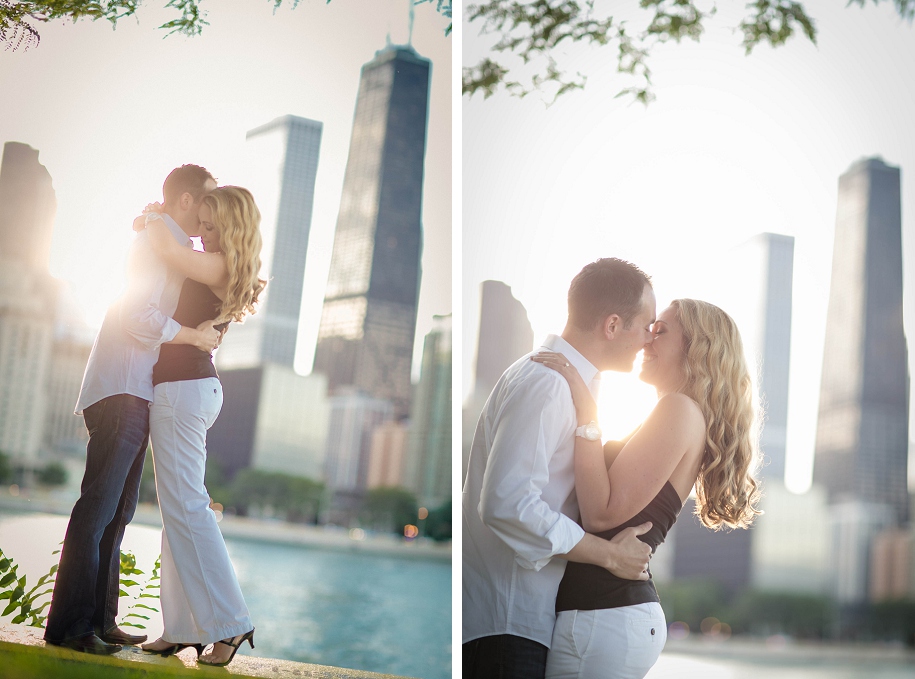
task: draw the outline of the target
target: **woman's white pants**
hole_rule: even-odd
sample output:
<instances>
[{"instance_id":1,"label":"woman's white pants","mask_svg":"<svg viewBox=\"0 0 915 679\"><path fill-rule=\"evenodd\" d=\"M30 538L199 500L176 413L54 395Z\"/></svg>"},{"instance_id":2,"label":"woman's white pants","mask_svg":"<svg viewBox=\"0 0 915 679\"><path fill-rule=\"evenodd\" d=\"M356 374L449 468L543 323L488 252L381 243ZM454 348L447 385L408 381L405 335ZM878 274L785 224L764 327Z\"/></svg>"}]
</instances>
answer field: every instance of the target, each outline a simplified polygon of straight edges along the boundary
<instances>
[{"instance_id":1,"label":"woman's white pants","mask_svg":"<svg viewBox=\"0 0 915 679\"><path fill-rule=\"evenodd\" d=\"M589 611L563 611L558 614L547 660L546 679L640 679L645 676L657 660L666 641L667 633L665 616L659 603L652 603Z\"/></svg>"},{"instance_id":2,"label":"woman's white pants","mask_svg":"<svg viewBox=\"0 0 915 679\"><path fill-rule=\"evenodd\" d=\"M157 492L163 524L160 579L160 597L164 626L162 638L170 642L207 644L248 632L253 626L222 536L217 524L204 483L206 455L206 431L215 421L221 409L223 398L221 383L216 377L163 383L154 387L154 400L150 408L150 427Z\"/></svg>"}]
</instances>

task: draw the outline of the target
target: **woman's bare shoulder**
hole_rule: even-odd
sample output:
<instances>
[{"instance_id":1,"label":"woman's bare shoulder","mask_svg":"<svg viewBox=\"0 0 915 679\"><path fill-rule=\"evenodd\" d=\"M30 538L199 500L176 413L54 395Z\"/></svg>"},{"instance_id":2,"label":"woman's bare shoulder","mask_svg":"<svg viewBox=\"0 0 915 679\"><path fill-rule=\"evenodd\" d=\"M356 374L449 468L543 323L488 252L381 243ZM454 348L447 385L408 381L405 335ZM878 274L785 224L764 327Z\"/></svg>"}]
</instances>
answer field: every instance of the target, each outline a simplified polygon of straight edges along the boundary
<instances>
[{"instance_id":1,"label":"woman's bare shoulder","mask_svg":"<svg viewBox=\"0 0 915 679\"><path fill-rule=\"evenodd\" d=\"M704 432L706 424L704 416L697 402L685 394L676 392L664 395L656 405L649 419L656 422L673 423L678 427L699 432Z\"/></svg>"}]
</instances>

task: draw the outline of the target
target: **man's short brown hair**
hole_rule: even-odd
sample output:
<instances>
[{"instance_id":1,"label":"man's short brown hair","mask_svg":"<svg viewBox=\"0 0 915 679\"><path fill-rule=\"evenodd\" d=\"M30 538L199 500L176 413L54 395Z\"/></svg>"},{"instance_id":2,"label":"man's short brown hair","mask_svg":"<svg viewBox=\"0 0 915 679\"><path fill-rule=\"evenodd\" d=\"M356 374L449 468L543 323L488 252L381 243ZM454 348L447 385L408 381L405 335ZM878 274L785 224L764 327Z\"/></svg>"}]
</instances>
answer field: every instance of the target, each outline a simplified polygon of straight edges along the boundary
<instances>
[{"instance_id":1,"label":"man's short brown hair","mask_svg":"<svg viewBox=\"0 0 915 679\"><path fill-rule=\"evenodd\" d=\"M163 189L163 196L167 203L179 200L184 193L191 193L196 204L207 192L206 183L211 180L215 182L215 178L205 168L191 164L186 164L171 171L164 182Z\"/></svg>"},{"instance_id":2,"label":"man's short brown hair","mask_svg":"<svg viewBox=\"0 0 915 679\"><path fill-rule=\"evenodd\" d=\"M617 258L602 258L584 267L571 283L568 295L568 309L569 321L575 328L585 331L593 330L602 320L613 314L617 314L628 328L635 317L641 310L645 285L651 287L650 277L633 264Z\"/></svg>"}]
</instances>

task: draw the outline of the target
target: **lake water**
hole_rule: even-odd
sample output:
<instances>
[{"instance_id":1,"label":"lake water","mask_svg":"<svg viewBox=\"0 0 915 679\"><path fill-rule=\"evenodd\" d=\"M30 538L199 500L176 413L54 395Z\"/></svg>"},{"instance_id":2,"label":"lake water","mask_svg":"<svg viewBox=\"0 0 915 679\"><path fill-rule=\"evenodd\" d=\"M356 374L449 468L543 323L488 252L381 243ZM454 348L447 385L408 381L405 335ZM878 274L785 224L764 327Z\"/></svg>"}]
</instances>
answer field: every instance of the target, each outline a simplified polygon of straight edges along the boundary
<instances>
[{"instance_id":1,"label":"lake water","mask_svg":"<svg viewBox=\"0 0 915 679\"><path fill-rule=\"evenodd\" d=\"M256 629L256 649L244 648L245 654L358 669L426 679L444 679L451 676L451 565L446 562L353 553L229 538L226 543ZM58 559L51 555L65 535L67 517L49 515L0 513L0 548L19 564L31 584ZM132 524L127 531L122 548L135 554L139 568L149 573L159 551L160 530ZM154 639L162 633L161 618L153 613L145 631ZM122 597L121 614L127 608Z\"/></svg>"}]
</instances>

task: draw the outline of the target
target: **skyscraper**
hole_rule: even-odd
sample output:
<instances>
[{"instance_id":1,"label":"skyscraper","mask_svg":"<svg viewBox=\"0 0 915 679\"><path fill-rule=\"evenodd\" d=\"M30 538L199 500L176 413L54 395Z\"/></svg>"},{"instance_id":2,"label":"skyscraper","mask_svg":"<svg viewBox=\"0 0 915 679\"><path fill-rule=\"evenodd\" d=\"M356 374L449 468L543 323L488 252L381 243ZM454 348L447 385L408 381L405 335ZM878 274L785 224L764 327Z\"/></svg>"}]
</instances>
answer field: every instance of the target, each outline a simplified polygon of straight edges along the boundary
<instances>
[{"instance_id":1,"label":"skyscraper","mask_svg":"<svg viewBox=\"0 0 915 679\"><path fill-rule=\"evenodd\" d=\"M50 249L57 203L50 173L38 160L39 152L24 143L8 142L4 144L0 173L0 255L4 260L17 261L33 270L48 273Z\"/></svg>"},{"instance_id":2,"label":"skyscraper","mask_svg":"<svg viewBox=\"0 0 915 679\"><path fill-rule=\"evenodd\" d=\"M764 405L765 417L761 431L760 446L766 463L761 472L764 479L784 483L786 452L792 302L794 237L771 233L761 233L734 249L729 258L732 268L726 276L736 284L731 289L736 298L726 307L739 327L752 372L757 372L760 403Z\"/></svg>"},{"instance_id":3,"label":"skyscraper","mask_svg":"<svg viewBox=\"0 0 915 679\"><path fill-rule=\"evenodd\" d=\"M481 284L481 302L479 336L476 351L474 389L488 395L506 369L519 358L533 349L533 331L525 308L512 294L511 288L503 282L488 279Z\"/></svg>"},{"instance_id":4,"label":"skyscraper","mask_svg":"<svg viewBox=\"0 0 915 679\"><path fill-rule=\"evenodd\" d=\"M48 272L49 251L56 210L56 198L49 172L38 160L38 151L22 143L7 142L4 147L0 172L0 450L12 456L20 466L35 468L44 438L48 395L47 391L59 284Z\"/></svg>"},{"instance_id":5,"label":"skyscraper","mask_svg":"<svg viewBox=\"0 0 915 679\"><path fill-rule=\"evenodd\" d=\"M411 47L391 46L378 52L373 60L363 66L333 250L313 369L327 375L332 392L347 385L393 403L395 418L405 417L410 411L411 367L419 289L422 246L421 208L429 90L430 62L416 54Z\"/></svg>"},{"instance_id":6,"label":"skyscraper","mask_svg":"<svg viewBox=\"0 0 915 679\"><path fill-rule=\"evenodd\" d=\"M462 479L466 472L473 435L485 402L502 373L515 361L533 349L533 331L523 304L514 297L509 286L500 281L488 280L481 284L480 324L476 350L474 386L462 409Z\"/></svg>"},{"instance_id":7,"label":"skyscraper","mask_svg":"<svg viewBox=\"0 0 915 679\"><path fill-rule=\"evenodd\" d=\"M908 430L908 383L907 350L902 319L902 272L900 171L877 158L859 160L840 178L833 262L826 331L814 468L814 483L825 486L831 503L849 501L890 507L898 523L908 519L907 468Z\"/></svg>"},{"instance_id":8,"label":"skyscraper","mask_svg":"<svg viewBox=\"0 0 915 679\"><path fill-rule=\"evenodd\" d=\"M261 214L261 233L263 240L261 276L269 281L257 313L231 329L217 355L219 368L250 368L268 362L292 368L294 362L305 266L312 215L315 183L323 123L291 115L287 115L247 132L245 185L254 196Z\"/></svg>"},{"instance_id":9,"label":"skyscraper","mask_svg":"<svg viewBox=\"0 0 915 679\"><path fill-rule=\"evenodd\" d=\"M421 374L411 414L406 476L407 486L416 492L420 504L433 508L440 506L451 496L451 474L452 336L452 315L435 316L433 329L425 336Z\"/></svg>"}]
</instances>

